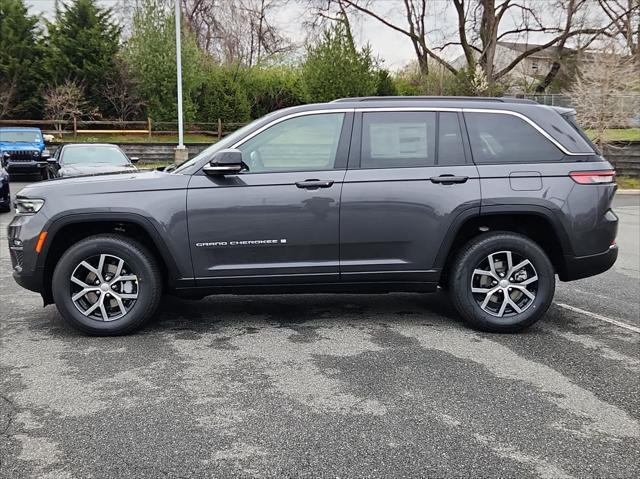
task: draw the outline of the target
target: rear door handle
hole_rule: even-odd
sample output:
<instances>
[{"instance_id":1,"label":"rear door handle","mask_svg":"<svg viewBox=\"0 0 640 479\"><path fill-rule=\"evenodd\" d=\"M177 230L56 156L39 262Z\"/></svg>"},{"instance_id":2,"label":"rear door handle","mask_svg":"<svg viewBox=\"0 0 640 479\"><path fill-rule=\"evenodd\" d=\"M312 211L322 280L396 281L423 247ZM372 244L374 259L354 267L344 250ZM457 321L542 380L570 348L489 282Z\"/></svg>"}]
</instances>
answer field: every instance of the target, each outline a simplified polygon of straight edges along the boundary
<instances>
[{"instance_id":1,"label":"rear door handle","mask_svg":"<svg viewBox=\"0 0 640 479\"><path fill-rule=\"evenodd\" d=\"M466 176L460 176L448 175L444 174L446 175L442 175L435 177L431 177L430 180L432 183L443 184L465 183L469 178Z\"/></svg>"},{"instance_id":2,"label":"rear door handle","mask_svg":"<svg viewBox=\"0 0 640 479\"><path fill-rule=\"evenodd\" d=\"M310 179L302 181L295 183L298 188L310 189L327 188L331 187L335 181L331 180L325 180Z\"/></svg>"}]
</instances>

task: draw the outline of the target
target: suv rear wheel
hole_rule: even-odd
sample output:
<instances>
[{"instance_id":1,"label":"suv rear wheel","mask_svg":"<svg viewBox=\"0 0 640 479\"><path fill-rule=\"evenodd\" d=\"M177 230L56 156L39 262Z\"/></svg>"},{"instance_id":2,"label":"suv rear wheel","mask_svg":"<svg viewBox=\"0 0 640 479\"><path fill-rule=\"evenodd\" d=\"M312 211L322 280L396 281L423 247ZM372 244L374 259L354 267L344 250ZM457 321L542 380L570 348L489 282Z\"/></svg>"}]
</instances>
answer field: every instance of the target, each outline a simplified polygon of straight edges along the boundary
<instances>
[{"instance_id":1,"label":"suv rear wheel","mask_svg":"<svg viewBox=\"0 0 640 479\"><path fill-rule=\"evenodd\" d=\"M454 262L449 279L449 286L453 304L466 322L478 329L494 332L517 332L529 326L540 319L546 312L552 301L555 289L555 275L553 267L545 252L534 242L523 235L505 232L498 232L483 235L470 241L459 253Z\"/></svg>"},{"instance_id":2,"label":"suv rear wheel","mask_svg":"<svg viewBox=\"0 0 640 479\"><path fill-rule=\"evenodd\" d=\"M160 300L162 289L161 277L157 263L152 254L140 244L132 239L115 235L99 235L87 238L73 245L63 255L56 266L53 277L53 294L55 303L62 317L73 327L87 333L106 336L130 333L142 327L152 316L156 309Z\"/></svg>"}]
</instances>

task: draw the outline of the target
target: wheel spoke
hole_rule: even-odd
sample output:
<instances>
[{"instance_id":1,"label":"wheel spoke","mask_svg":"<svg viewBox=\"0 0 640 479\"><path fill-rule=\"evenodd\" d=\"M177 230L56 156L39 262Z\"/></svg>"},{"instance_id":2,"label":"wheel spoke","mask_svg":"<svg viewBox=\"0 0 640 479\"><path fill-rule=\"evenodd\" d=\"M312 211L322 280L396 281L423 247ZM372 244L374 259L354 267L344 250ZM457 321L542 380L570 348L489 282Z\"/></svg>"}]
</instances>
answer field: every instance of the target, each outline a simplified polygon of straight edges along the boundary
<instances>
[{"instance_id":1,"label":"wheel spoke","mask_svg":"<svg viewBox=\"0 0 640 479\"><path fill-rule=\"evenodd\" d=\"M80 311L86 316L88 316L92 314L101 304L102 294L94 304L84 311Z\"/></svg>"},{"instance_id":2,"label":"wheel spoke","mask_svg":"<svg viewBox=\"0 0 640 479\"><path fill-rule=\"evenodd\" d=\"M477 269L475 269L473 273L474 277L476 275L492 277L496 280L500 280L499 279L495 273L495 271L489 271Z\"/></svg>"},{"instance_id":3,"label":"wheel spoke","mask_svg":"<svg viewBox=\"0 0 640 479\"><path fill-rule=\"evenodd\" d=\"M124 264L124 260L118 258L118 263L115 274L114 273L114 278L116 278L120 277Z\"/></svg>"},{"instance_id":4,"label":"wheel spoke","mask_svg":"<svg viewBox=\"0 0 640 479\"><path fill-rule=\"evenodd\" d=\"M494 278L498 279L499 277L497 273L495 268L494 255L496 253L488 255L488 259L490 268L491 274Z\"/></svg>"},{"instance_id":5,"label":"wheel spoke","mask_svg":"<svg viewBox=\"0 0 640 479\"><path fill-rule=\"evenodd\" d=\"M72 282L80 286L85 289L88 289L93 287L82 281L74 276L72 276L71 279Z\"/></svg>"},{"instance_id":6,"label":"wheel spoke","mask_svg":"<svg viewBox=\"0 0 640 479\"><path fill-rule=\"evenodd\" d=\"M507 274L511 273L513 266L513 261L512 252L510 251L506 251L507 263Z\"/></svg>"},{"instance_id":7,"label":"wheel spoke","mask_svg":"<svg viewBox=\"0 0 640 479\"><path fill-rule=\"evenodd\" d=\"M493 288L487 293L481 307L484 310L486 310L488 304L491 298L499 288Z\"/></svg>"},{"instance_id":8,"label":"wheel spoke","mask_svg":"<svg viewBox=\"0 0 640 479\"><path fill-rule=\"evenodd\" d=\"M500 308L497 314L500 318L501 317L503 316L507 306L508 302L504 293L502 296L502 303Z\"/></svg>"},{"instance_id":9,"label":"wheel spoke","mask_svg":"<svg viewBox=\"0 0 640 479\"><path fill-rule=\"evenodd\" d=\"M138 293L124 293L116 295L118 296L122 299L137 299L138 297Z\"/></svg>"},{"instance_id":10,"label":"wheel spoke","mask_svg":"<svg viewBox=\"0 0 640 479\"><path fill-rule=\"evenodd\" d=\"M101 283L103 280L102 275L100 271L99 270L95 268L86 261L83 261L79 264L81 265L88 270L96 275L100 281Z\"/></svg>"},{"instance_id":11,"label":"wheel spoke","mask_svg":"<svg viewBox=\"0 0 640 479\"><path fill-rule=\"evenodd\" d=\"M523 308L522 310L508 295L507 297L507 301L510 306L518 313L519 313L523 312Z\"/></svg>"},{"instance_id":12,"label":"wheel spoke","mask_svg":"<svg viewBox=\"0 0 640 479\"><path fill-rule=\"evenodd\" d=\"M117 295L113 295L114 299L115 299L120 310L121 315L124 316L127 312L127 311L122 301L121 297Z\"/></svg>"},{"instance_id":13,"label":"wheel spoke","mask_svg":"<svg viewBox=\"0 0 640 479\"><path fill-rule=\"evenodd\" d=\"M98 268L100 281L104 283L104 277L105 277L103 273L106 256L105 254L101 254L99 260Z\"/></svg>"},{"instance_id":14,"label":"wheel spoke","mask_svg":"<svg viewBox=\"0 0 640 479\"><path fill-rule=\"evenodd\" d=\"M109 319L109 317L104 304L104 295L101 296L100 305L100 309L103 320L104 321L108 321Z\"/></svg>"},{"instance_id":15,"label":"wheel spoke","mask_svg":"<svg viewBox=\"0 0 640 479\"><path fill-rule=\"evenodd\" d=\"M536 275L516 284L519 285L525 286L530 284L538 280L538 276Z\"/></svg>"},{"instance_id":16,"label":"wheel spoke","mask_svg":"<svg viewBox=\"0 0 640 479\"><path fill-rule=\"evenodd\" d=\"M99 288L93 287L86 287L84 289L72 296L72 299L74 302L86 295L87 293L92 292L99 291Z\"/></svg>"},{"instance_id":17,"label":"wheel spoke","mask_svg":"<svg viewBox=\"0 0 640 479\"><path fill-rule=\"evenodd\" d=\"M509 274L511 275L517 272L523 268L528 265L531 265L531 262L527 259L523 260L523 261L516 265L511 268Z\"/></svg>"},{"instance_id":18,"label":"wheel spoke","mask_svg":"<svg viewBox=\"0 0 640 479\"><path fill-rule=\"evenodd\" d=\"M471 289L472 293L476 293L485 294L493 290L493 288L484 288L472 287Z\"/></svg>"},{"instance_id":19,"label":"wheel spoke","mask_svg":"<svg viewBox=\"0 0 640 479\"><path fill-rule=\"evenodd\" d=\"M108 283L112 285L118 282L133 281L137 281L137 279L138 279L136 275L125 275L123 276L117 276L113 279Z\"/></svg>"},{"instance_id":20,"label":"wheel spoke","mask_svg":"<svg viewBox=\"0 0 640 479\"><path fill-rule=\"evenodd\" d=\"M513 284L512 287L520 291L532 300L534 300L536 296L525 287L517 284Z\"/></svg>"}]
</instances>

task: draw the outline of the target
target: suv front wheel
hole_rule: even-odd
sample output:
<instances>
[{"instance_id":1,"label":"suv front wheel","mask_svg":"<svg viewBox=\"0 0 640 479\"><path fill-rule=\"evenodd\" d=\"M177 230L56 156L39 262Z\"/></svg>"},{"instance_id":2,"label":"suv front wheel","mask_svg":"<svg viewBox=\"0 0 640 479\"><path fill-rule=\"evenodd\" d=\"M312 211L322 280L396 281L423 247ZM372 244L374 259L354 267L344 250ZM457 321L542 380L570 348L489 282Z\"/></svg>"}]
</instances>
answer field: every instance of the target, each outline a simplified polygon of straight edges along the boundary
<instances>
[{"instance_id":1,"label":"suv front wheel","mask_svg":"<svg viewBox=\"0 0 640 479\"><path fill-rule=\"evenodd\" d=\"M160 272L156 261L152 254L138 242L126 237L115 235L97 235L82 240L70 247L59 260L53 275L53 295L55 303L62 317L73 327L89 334L106 336L130 333L140 328L150 319L157 308L162 292L162 284Z\"/></svg>"},{"instance_id":2,"label":"suv front wheel","mask_svg":"<svg viewBox=\"0 0 640 479\"><path fill-rule=\"evenodd\" d=\"M517 332L531 325L543 316L551 304L555 289L555 276L554 269L547 255L537 244L525 236L507 232L496 232L482 235L472 240L464 246L455 259L449 279L449 285L452 302L465 321L477 329L494 332Z\"/></svg>"}]
</instances>

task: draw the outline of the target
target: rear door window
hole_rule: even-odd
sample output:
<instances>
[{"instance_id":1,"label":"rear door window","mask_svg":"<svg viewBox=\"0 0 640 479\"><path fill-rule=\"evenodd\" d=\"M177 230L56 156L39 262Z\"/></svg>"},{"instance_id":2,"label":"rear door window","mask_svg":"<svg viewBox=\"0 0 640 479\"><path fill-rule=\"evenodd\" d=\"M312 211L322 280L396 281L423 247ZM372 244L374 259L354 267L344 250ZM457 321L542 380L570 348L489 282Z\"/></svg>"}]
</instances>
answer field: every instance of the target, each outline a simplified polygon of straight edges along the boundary
<instances>
[{"instance_id":1,"label":"rear door window","mask_svg":"<svg viewBox=\"0 0 640 479\"><path fill-rule=\"evenodd\" d=\"M363 120L361 168L391 168L432 166L435 162L436 112L376 112L363 114Z\"/></svg>"},{"instance_id":2,"label":"rear door window","mask_svg":"<svg viewBox=\"0 0 640 479\"><path fill-rule=\"evenodd\" d=\"M513 115L498 113L470 113L465 113L465 119L469 134L474 161L479 164L520 163L532 163L546 161L561 161L564 155L558 148L527 122Z\"/></svg>"}]
</instances>

